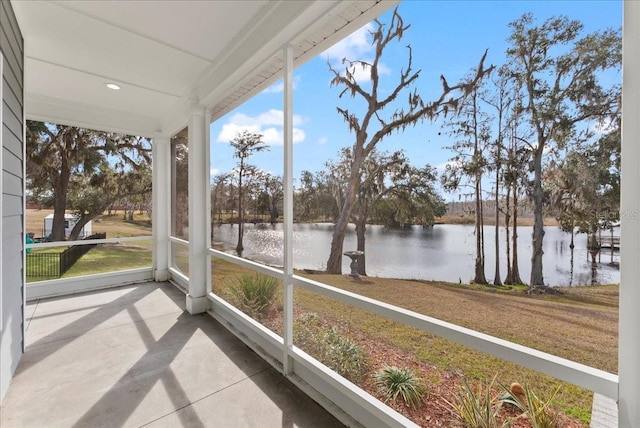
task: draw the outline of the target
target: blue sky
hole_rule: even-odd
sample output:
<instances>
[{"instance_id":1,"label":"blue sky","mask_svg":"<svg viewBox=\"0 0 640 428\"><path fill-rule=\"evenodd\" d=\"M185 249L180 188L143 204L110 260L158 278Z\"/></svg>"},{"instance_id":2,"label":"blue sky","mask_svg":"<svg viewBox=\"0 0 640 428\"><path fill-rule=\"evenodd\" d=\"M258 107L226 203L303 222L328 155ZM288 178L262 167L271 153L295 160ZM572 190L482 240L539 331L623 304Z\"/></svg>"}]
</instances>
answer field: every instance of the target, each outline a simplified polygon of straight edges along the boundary
<instances>
[{"instance_id":1,"label":"blue sky","mask_svg":"<svg viewBox=\"0 0 640 428\"><path fill-rule=\"evenodd\" d=\"M422 70L416 88L426 101L439 96L441 88L439 74L444 74L450 84L458 81L476 66L485 49L490 49L485 64L504 64L509 32L508 23L518 19L523 13L532 12L540 24L550 16L564 15L583 23L585 33L612 28L620 28L622 21L622 2L613 0L587 1L409 1L400 3L399 11L405 23L411 25L400 43L390 45L383 57L381 69L381 91L391 91L397 84L398 74L407 61L407 43L413 48L413 70ZM303 170L314 172L322 170L327 160L336 158L339 148L353 145L353 137L336 110L337 106L348 107L353 111L361 111L361 107L348 97L338 98L339 88L330 88L331 75L327 67L327 60L338 66L343 56L352 59L373 59L366 26L294 71L294 177L298 178ZM273 174L282 175L282 86L281 81L218 120L211 125L211 175L232 171L236 163L228 143L240 129L264 133L264 139L271 147L270 151L254 154L249 162ZM442 169L452 154L443 148L452 143L438 122L425 121L400 133L389 136L378 145L378 150L391 152L402 148L414 166L421 167L428 164ZM379 18L384 22L389 22L390 11ZM407 99L405 93L400 99Z\"/></svg>"}]
</instances>

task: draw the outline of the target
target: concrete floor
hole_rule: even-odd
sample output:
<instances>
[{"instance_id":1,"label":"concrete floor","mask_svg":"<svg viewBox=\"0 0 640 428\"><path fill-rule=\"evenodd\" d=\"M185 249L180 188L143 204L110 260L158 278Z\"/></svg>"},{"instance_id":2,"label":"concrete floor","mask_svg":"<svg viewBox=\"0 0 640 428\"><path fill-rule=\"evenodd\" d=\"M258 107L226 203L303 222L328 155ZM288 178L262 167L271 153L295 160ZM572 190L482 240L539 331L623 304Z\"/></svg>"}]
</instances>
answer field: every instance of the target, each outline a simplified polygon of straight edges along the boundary
<instances>
[{"instance_id":1,"label":"concrete floor","mask_svg":"<svg viewBox=\"0 0 640 428\"><path fill-rule=\"evenodd\" d=\"M169 284L148 283L139 285L37 301L27 304L26 349L1 409L0 424L3 428L24 427L235 427L337 427L341 424L301 392L208 315L192 316L183 311L185 296Z\"/></svg>"}]
</instances>

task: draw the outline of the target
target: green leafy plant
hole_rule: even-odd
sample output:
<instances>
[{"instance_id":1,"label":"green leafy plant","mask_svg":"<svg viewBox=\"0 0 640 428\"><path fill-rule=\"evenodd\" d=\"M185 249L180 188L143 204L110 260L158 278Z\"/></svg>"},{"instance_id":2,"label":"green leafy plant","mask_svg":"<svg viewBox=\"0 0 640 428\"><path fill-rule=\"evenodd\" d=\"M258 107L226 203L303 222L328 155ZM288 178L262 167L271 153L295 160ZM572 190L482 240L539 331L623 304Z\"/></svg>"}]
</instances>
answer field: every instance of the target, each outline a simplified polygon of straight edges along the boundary
<instances>
[{"instance_id":1,"label":"green leafy plant","mask_svg":"<svg viewBox=\"0 0 640 428\"><path fill-rule=\"evenodd\" d=\"M279 284L275 278L261 274L257 274L253 276L247 275L243 275L234 282L229 288L231 292L238 301L239 308L250 315L260 315L266 313L275 299L275 294Z\"/></svg>"},{"instance_id":2,"label":"green leafy plant","mask_svg":"<svg viewBox=\"0 0 640 428\"><path fill-rule=\"evenodd\" d=\"M416 410L421 404L423 399L426 394L426 387L422 380L410 369L393 366L386 366L374 373L374 380L376 385L385 395L385 402L391 400L395 401L399 397L406 403Z\"/></svg>"},{"instance_id":3,"label":"green leafy plant","mask_svg":"<svg viewBox=\"0 0 640 428\"><path fill-rule=\"evenodd\" d=\"M512 420L508 419L500 423L498 416L499 411L501 407L501 402L497 396L493 397L493 391L496 379L495 375L491 382L485 384L479 383L476 389L472 388L465 379L464 385L460 387L460 393L455 397L454 402L449 404L458 412L466 427L481 428L490 428L507 427L512 424Z\"/></svg>"},{"instance_id":4,"label":"green leafy plant","mask_svg":"<svg viewBox=\"0 0 640 428\"><path fill-rule=\"evenodd\" d=\"M294 340L296 344L324 364L342 376L354 382L362 378L368 369L368 362L367 355L364 349L347 336L341 333L334 327L327 328L323 326L316 314L311 313L300 316L294 328Z\"/></svg>"},{"instance_id":5,"label":"green leafy plant","mask_svg":"<svg viewBox=\"0 0 640 428\"><path fill-rule=\"evenodd\" d=\"M339 333L335 327L323 331L320 339L323 343L322 348L322 362L329 367L348 379L355 380L361 379L367 369L368 365L365 351L349 337Z\"/></svg>"}]
</instances>

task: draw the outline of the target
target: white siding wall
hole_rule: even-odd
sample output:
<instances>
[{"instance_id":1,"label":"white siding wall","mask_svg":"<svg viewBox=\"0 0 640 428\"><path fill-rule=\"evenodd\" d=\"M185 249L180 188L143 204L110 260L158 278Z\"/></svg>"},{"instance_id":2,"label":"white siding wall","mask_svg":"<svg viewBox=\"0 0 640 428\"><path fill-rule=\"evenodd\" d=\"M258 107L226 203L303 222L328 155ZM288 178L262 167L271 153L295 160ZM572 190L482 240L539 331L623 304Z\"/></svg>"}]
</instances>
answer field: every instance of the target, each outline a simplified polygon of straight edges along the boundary
<instances>
[{"instance_id":1,"label":"white siding wall","mask_svg":"<svg viewBox=\"0 0 640 428\"><path fill-rule=\"evenodd\" d=\"M0 48L2 60L2 103L0 107L0 117L2 121L1 148L2 175L0 179L1 195L0 284L0 404L23 352L23 303L24 277L23 273L24 229L24 190L23 93L23 39L10 3L3 0L0 4Z\"/></svg>"}]
</instances>

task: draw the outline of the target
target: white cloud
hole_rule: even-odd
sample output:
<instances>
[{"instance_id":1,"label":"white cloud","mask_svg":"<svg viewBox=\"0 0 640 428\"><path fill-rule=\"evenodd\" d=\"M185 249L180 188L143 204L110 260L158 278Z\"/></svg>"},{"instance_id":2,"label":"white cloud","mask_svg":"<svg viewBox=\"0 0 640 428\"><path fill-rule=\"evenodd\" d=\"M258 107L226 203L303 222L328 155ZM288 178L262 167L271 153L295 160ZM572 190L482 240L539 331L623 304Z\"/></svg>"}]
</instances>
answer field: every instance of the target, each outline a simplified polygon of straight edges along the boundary
<instances>
[{"instance_id":1,"label":"white cloud","mask_svg":"<svg viewBox=\"0 0 640 428\"><path fill-rule=\"evenodd\" d=\"M321 144L322 145L327 143L328 142L328 138L326 137L322 137L318 139L318 144Z\"/></svg>"},{"instance_id":2,"label":"white cloud","mask_svg":"<svg viewBox=\"0 0 640 428\"><path fill-rule=\"evenodd\" d=\"M221 130L216 139L217 142L227 143L233 139L239 132L245 131L262 134L264 142L269 145L283 145L283 127L284 113L280 110L271 109L254 117L239 113L234 115L223 125ZM304 141L306 137L305 132L299 127L303 122L303 118L298 115L293 115L293 140L294 144Z\"/></svg>"},{"instance_id":3,"label":"white cloud","mask_svg":"<svg viewBox=\"0 0 640 428\"><path fill-rule=\"evenodd\" d=\"M261 92L266 93L282 93L284 89L284 82L283 80L279 80L279 81L273 84ZM296 88L299 83L301 79L299 75L295 75L293 79L293 89L297 89Z\"/></svg>"},{"instance_id":4,"label":"white cloud","mask_svg":"<svg viewBox=\"0 0 640 428\"><path fill-rule=\"evenodd\" d=\"M330 61L335 60L340 61L344 58L352 59L356 59L372 52L373 50L370 41L370 33L373 29L373 25L369 23L325 51L322 55Z\"/></svg>"},{"instance_id":5,"label":"white cloud","mask_svg":"<svg viewBox=\"0 0 640 428\"><path fill-rule=\"evenodd\" d=\"M284 82L282 81L278 81L270 86L264 90L263 89L263 93L279 93L283 92L284 88Z\"/></svg>"}]
</instances>

